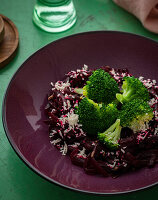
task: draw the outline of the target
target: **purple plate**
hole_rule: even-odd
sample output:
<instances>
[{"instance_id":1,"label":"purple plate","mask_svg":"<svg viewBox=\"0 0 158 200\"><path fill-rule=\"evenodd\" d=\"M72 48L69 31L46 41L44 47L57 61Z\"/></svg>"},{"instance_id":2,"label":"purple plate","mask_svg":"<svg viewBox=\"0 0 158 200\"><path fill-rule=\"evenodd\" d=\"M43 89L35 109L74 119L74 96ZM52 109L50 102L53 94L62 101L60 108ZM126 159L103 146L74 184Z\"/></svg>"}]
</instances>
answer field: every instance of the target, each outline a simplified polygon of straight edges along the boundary
<instances>
[{"instance_id":1,"label":"purple plate","mask_svg":"<svg viewBox=\"0 0 158 200\"><path fill-rule=\"evenodd\" d=\"M158 165L150 169L145 168L138 171L126 174L114 179L110 177L106 178L100 176L86 175L82 168L72 165L68 156L62 156L60 152L50 144L48 133L48 128L43 121L46 118L44 114L44 107L46 103L46 96L50 88L50 82L54 82L62 79L64 74L69 71L79 68L86 64L91 68L107 65L117 68L123 68L128 67L131 73L137 76L143 75L146 78L157 79L158 73L158 43L146 38L128 33L99 31L101 32L94 32L82 33L64 38L51 43L38 51L29 58L18 70L13 77L6 92L3 104L3 123L8 138L15 151L24 162L32 169L47 180L67 188L88 193L103 194L114 194L130 192L145 188L154 185L158 182Z\"/></svg>"}]
</instances>

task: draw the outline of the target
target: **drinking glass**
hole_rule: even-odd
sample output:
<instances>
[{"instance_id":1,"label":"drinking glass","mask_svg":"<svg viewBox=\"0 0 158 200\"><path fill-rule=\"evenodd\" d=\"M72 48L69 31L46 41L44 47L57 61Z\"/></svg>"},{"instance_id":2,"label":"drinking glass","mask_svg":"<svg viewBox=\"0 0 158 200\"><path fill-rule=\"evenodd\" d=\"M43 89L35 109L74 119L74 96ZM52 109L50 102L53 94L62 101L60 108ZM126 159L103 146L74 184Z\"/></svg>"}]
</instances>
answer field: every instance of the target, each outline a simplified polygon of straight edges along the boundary
<instances>
[{"instance_id":1,"label":"drinking glass","mask_svg":"<svg viewBox=\"0 0 158 200\"><path fill-rule=\"evenodd\" d=\"M37 1L34 7L33 16L33 20L36 25L43 30L49 32L61 32L66 30L70 28L75 24L76 20L76 11L72 0L37 0Z\"/></svg>"}]
</instances>

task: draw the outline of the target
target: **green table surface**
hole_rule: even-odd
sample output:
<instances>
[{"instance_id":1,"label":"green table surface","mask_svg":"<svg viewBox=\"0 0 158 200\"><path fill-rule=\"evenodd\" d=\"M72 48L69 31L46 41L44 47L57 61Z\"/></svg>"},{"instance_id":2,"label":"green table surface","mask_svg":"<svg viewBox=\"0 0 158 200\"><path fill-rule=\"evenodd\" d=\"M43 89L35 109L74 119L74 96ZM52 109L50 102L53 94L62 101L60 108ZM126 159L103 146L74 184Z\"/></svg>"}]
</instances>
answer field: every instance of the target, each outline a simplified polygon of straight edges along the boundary
<instances>
[{"instance_id":1,"label":"green table surface","mask_svg":"<svg viewBox=\"0 0 158 200\"><path fill-rule=\"evenodd\" d=\"M110 30L130 32L148 37L156 41L158 40L158 35L157 35L146 30L136 18L116 5L110 0L73 0L77 11L77 22L74 27L69 30L62 33L54 34L45 32L37 28L32 22L32 14L35 0L0 0L0 13L11 19L16 25L19 32L20 42L18 51L16 57L4 68L0 70L0 103L1 109L4 94L8 84L12 76L25 60L33 53L47 44L60 38L70 35L81 32L99 30ZM89 195L68 190L48 182L36 174L24 164L16 154L10 145L7 139L3 127L1 120L0 133L0 200L42 200L51 199L55 200L60 199L73 199L77 200L96 199L116 199L120 200L131 199L150 199L153 195L158 197L158 185L151 188L137 192L122 195L108 196L101 196ZM1 111L0 116L1 118L2 113Z\"/></svg>"}]
</instances>

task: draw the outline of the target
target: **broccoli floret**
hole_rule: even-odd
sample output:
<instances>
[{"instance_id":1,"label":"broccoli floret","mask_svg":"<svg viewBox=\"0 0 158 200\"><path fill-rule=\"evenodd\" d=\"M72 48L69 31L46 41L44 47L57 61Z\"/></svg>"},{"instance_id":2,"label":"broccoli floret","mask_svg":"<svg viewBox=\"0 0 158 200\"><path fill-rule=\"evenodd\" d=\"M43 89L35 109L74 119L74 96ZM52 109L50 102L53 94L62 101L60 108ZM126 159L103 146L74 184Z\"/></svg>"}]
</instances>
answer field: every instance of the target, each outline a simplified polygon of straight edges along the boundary
<instances>
[{"instance_id":1,"label":"broccoli floret","mask_svg":"<svg viewBox=\"0 0 158 200\"><path fill-rule=\"evenodd\" d=\"M134 132L139 132L137 131L143 130L148 128L148 124L151 119L152 121L153 115L153 111L147 102L144 101L140 99L135 99L123 105L119 114L118 118L114 124L109 127L106 131L102 133L98 133L98 138L100 141L105 143L107 147L113 150L114 149L118 147L118 141L120 138L120 134L122 127L127 127L131 128Z\"/></svg>"},{"instance_id":2,"label":"broccoli floret","mask_svg":"<svg viewBox=\"0 0 158 200\"><path fill-rule=\"evenodd\" d=\"M82 88L75 88L74 92L75 91L77 93L82 94L92 100L98 103L102 103L103 102L107 104L112 102L112 101L116 99L116 93L120 92L119 91L118 85L117 83L108 73L101 69L97 69L99 70L95 70L91 76L89 78L86 85L81 89Z\"/></svg>"},{"instance_id":3,"label":"broccoli floret","mask_svg":"<svg viewBox=\"0 0 158 200\"><path fill-rule=\"evenodd\" d=\"M105 104L100 104L96 103L92 100L91 100L86 97L81 100L77 109L77 113L79 116L79 123L82 124L82 127L85 132L90 135L97 135L98 131L102 132L103 131L113 124L117 118L118 114L118 109L117 111L116 105L110 104L106 106Z\"/></svg>"},{"instance_id":4,"label":"broccoli floret","mask_svg":"<svg viewBox=\"0 0 158 200\"><path fill-rule=\"evenodd\" d=\"M133 99L140 98L145 101L148 101L149 99L149 93L147 89L139 79L132 76L133 77L126 77L122 78L124 79L122 87L122 92L123 92L122 94L118 93L116 94L116 98L117 98L119 102L124 103L131 101Z\"/></svg>"},{"instance_id":5,"label":"broccoli floret","mask_svg":"<svg viewBox=\"0 0 158 200\"><path fill-rule=\"evenodd\" d=\"M120 119L117 119L115 123L109 127L106 131L102 133L98 133L98 138L101 142L105 143L108 148L112 150L114 150L118 148L119 144L118 142L120 138L120 135L122 127L120 125Z\"/></svg>"},{"instance_id":6,"label":"broccoli floret","mask_svg":"<svg viewBox=\"0 0 158 200\"><path fill-rule=\"evenodd\" d=\"M135 99L130 102L125 104L123 104L122 109L120 113L121 126L125 127L129 127L130 128L135 132L146 129L148 125L149 121L151 121L153 117L153 111L147 102L146 102L141 99Z\"/></svg>"},{"instance_id":7,"label":"broccoli floret","mask_svg":"<svg viewBox=\"0 0 158 200\"><path fill-rule=\"evenodd\" d=\"M84 131L88 133L93 135L97 133L97 132L100 127L100 109L99 104L95 103L94 101L87 98L83 98L80 102L78 107L77 109L77 113L79 116L79 123L82 124L82 127Z\"/></svg>"},{"instance_id":8,"label":"broccoli floret","mask_svg":"<svg viewBox=\"0 0 158 200\"><path fill-rule=\"evenodd\" d=\"M101 109L100 107L101 113L100 111L101 115L101 120L103 124L103 129L104 127L103 131L110 127L115 121L117 119L119 112L117 108L117 105L113 103L111 103L107 105L103 104L102 105Z\"/></svg>"}]
</instances>

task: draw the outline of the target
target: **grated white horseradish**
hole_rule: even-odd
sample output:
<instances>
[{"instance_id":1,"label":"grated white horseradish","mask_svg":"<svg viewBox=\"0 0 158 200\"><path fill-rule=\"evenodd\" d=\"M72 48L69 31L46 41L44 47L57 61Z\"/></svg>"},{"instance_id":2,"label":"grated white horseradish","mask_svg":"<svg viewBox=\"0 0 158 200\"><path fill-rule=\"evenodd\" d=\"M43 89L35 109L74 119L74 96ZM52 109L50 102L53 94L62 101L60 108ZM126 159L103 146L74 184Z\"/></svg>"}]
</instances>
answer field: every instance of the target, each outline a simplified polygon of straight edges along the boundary
<instances>
[{"instance_id":1,"label":"grated white horseradish","mask_svg":"<svg viewBox=\"0 0 158 200\"><path fill-rule=\"evenodd\" d=\"M82 69L82 70L87 71L88 69L88 67L85 63Z\"/></svg>"},{"instance_id":2,"label":"grated white horseradish","mask_svg":"<svg viewBox=\"0 0 158 200\"><path fill-rule=\"evenodd\" d=\"M158 135L158 126L156 129L155 127L154 135Z\"/></svg>"},{"instance_id":3,"label":"grated white horseradish","mask_svg":"<svg viewBox=\"0 0 158 200\"><path fill-rule=\"evenodd\" d=\"M155 104L156 102L157 104L157 99L153 98L151 100L150 98L149 105L151 106Z\"/></svg>"},{"instance_id":4,"label":"grated white horseradish","mask_svg":"<svg viewBox=\"0 0 158 200\"><path fill-rule=\"evenodd\" d=\"M68 116L67 120L69 124L70 127L74 128L74 126L78 124L78 115L73 113L72 113Z\"/></svg>"},{"instance_id":5,"label":"grated white horseradish","mask_svg":"<svg viewBox=\"0 0 158 200\"><path fill-rule=\"evenodd\" d=\"M61 141L61 139L59 137L58 139L51 141L50 140L51 144L55 145Z\"/></svg>"},{"instance_id":6,"label":"grated white horseradish","mask_svg":"<svg viewBox=\"0 0 158 200\"><path fill-rule=\"evenodd\" d=\"M70 86L70 83L68 82L65 83L61 81L57 81L55 84L55 88L60 91L63 91L65 88Z\"/></svg>"},{"instance_id":7,"label":"grated white horseradish","mask_svg":"<svg viewBox=\"0 0 158 200\"><path fill-rule=\"evenodd\" d=\"M66 143L64 141L64 145L60 148L60 153L61 151L62 155L66 155L68 150L68 147Z\"/></svg>"},{"instance_id":8,"label":"grated white horseradish","mask_svg":"<svg viewBox=\"0 0 158 200\"><path fill-rule=\"evenodd\" d=\"M121 151L124 155L125 151L125 150L121 148Z\"/></svg>"},{"instance_id":9,"label":"grated white horseradish","mask_svg":"<svg viewBox=\"0 0 158 200\"><path fill-rule=\"evenodd\" d=\"M81 156L85 158L88 156L85 154L86 149L83 147L82 151L81 149L80 152L79 151L78 156Z\"/></svg>"},{"instance_id":10,"label":"grated white horseradish","mask_svg":"<svg viewBox=\"0 0 158 200\"><path fill-rule=\"evenodd\" d=\"M109 168L114 168L116 164L116 161L114 161L113 164L107 164L107 166L111 167Z\"/></svg>"}]
</instances>

